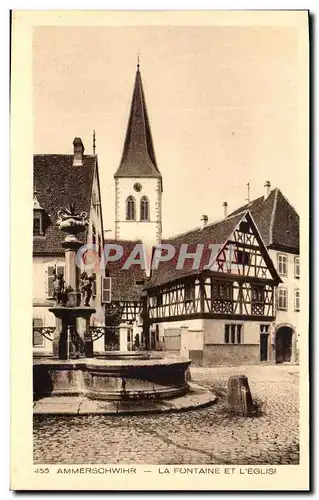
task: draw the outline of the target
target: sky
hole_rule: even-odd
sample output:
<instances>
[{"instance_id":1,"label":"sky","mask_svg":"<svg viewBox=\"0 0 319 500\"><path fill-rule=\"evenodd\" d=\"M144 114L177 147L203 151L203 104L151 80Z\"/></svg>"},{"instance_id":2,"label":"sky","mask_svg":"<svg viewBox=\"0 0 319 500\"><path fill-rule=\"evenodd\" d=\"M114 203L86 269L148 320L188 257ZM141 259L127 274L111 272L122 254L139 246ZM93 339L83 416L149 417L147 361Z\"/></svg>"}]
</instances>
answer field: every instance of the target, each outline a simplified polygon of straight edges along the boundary
<instances>
[{"instance_id":1,"label":"sky","mask_svg":"<svg viewBox=\"0 0 319 500\"><path fill-rule=\"evenodd\" d=\"M200 225L201 214L207 214L210 222L223 217L223 202L227 200L229 212L246 202L248 181L252 199L264 194L264 182L269 179L272 187L279 187L298 212L305 194L300 191L303 172L308 168L301 154L300 140L302 107L307 105L306 96L300 97L300 58L298 54L298 31L295 27L261 26L124 26L74 27L35 27L33 33L33 81L34 153L56 153L73 154L73 137L81 136L87 153L92 154L92 131L96 130L96 151L98 155L104 228L114 230L114 174L119 164L123 147L134 83L138 52L140 56L140 67L158 165L163 177L163 236L167 237Z\"/></svg>"}]
</instances>

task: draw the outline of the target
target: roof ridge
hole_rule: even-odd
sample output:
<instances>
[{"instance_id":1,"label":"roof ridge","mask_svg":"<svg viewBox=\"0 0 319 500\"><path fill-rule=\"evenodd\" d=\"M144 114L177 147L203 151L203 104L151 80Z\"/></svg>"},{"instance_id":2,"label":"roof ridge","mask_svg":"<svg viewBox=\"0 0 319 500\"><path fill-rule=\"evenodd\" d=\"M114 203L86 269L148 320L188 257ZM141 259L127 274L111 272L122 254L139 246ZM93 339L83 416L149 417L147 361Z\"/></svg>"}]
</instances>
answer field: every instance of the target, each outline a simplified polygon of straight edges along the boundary
<instances>
[{"instance_id":1,"label":"roof ridge","mask_svg":"<svg viewBox=\"0 0 319 500\"><path fill-rule=\"evenodd\" d=\"M139 239L139 240L120 239L110 238L104 238L105 243L106 242L110 241L114 242L118 242L135 243L143 243L142 240Z\"/></svg>"},{"instance_id":2,"label":"roof ridge","mask_svg":"<svg viewBox=\"0 0 319 500\"><path fill-rule=\"evenodd\" d=\"M244 205L233 211L231 213L228 217L228 218L234 215L238 215L243 212L249 210L249 207L254 203L259 200L262 201L260 200L264 199L264 195L262 195L255 198L245 205ZM273 191L275 191L276 187L270 191L268 198L270 196ZM238 211L241 210L240 212ZM235 214L233 213L236 212Z\"/></svg>"},{"instance_id":3,"label":"roof ridge","mask_svg":"<svg viewBox=\"0 0 319 500\"><path fill-rule=\"evenodd\" d=\"M68 157L72 157L75 155L72 153L34 153L33 156L34 157L44 156L42 157L48 156L63 157L61 156ZM96 158L97 156L98 155L88 154L83 154L83 157L88 158Z\"/></svg>"},{"instance_id":4,"label":"roof ridge","mask_svg":"<svg viewBox=\"0 0 319 500\"><path fill-rule=\"evenodd\" d=\"M274 202L273 206L272 213L270 221L269 232L269 244L270 246L273 242L273 233L274 223L277 206L278 193L278 189L276 186L275 191Z\"/></svg>"},{"instance_id":5,"label":"roof ridge","mask_svg":"<svg viewBox=\"0 0 319 500\"><path fill-rule=\"evenodd\" d=\"M69 153L34 153L33 156L73 156L73 154ZM89 155L85 155L83 156L87 156Z\"/></svg>"},{"instance_id":6,"label":"roof ridge","mask_svg":"<svg viewBox=\"0 0 319 500\"><path fill-rule=\"evenodd\" d=\"M192 232L199 231L204 231L208 228L214 226L223 222L231 219L234 217L238 217L242 212L234 214L233 214L225 218L225 217L222 218L207 224L204 227L198 226L194 228L175 235L168 238L162 238L162 240L169 240L174 239ZM243 211L246 213L248 210Z\"/></svg>"}]
</instances>

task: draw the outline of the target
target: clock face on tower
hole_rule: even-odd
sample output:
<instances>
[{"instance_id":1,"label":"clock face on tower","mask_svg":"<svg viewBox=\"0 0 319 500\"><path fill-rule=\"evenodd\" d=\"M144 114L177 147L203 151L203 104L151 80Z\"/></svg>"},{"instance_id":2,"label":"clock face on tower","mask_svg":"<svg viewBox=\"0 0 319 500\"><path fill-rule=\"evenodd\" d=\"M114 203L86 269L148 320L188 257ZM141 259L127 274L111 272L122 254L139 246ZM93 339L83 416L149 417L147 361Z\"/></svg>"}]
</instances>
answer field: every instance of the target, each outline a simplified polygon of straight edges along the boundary
<instances>
[{"instance_id":1,"label":"clock face on tower","mask_svg":"<svg viewBox=\"0 0 319 500\"><path fill-rule=\"evenodd\" d=\"M135 191L140 192L142 189L142 185L139 183L135 183L133 187Z\"/></svg>"}]
</instances>

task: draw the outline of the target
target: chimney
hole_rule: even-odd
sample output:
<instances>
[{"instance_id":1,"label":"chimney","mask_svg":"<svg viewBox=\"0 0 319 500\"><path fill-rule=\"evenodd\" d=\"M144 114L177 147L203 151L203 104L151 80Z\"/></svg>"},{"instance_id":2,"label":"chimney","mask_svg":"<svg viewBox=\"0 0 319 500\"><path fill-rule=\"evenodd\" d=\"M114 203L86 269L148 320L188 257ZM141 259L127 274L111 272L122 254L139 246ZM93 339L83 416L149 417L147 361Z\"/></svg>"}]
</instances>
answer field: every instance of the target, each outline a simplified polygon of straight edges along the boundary
<instances>
[{"instance_id":1,"label":"chimney","mask_svg":"<svg viewBox=\"0 0 319 500\"><path fill-rule=\"evenodd\" d=\"M73 166L82 166L83 164L83 157L85 148L81 139L77 137L73 139L74 153Z\"/></svg>"},{"instance_id":2,"label":"chimney","mask_svg":"<svg viewBox=\"0 0 319 500\"><path fill-rule=\"evenodd\" d=\"M223 201L224 214L224 218L227 218L228 212L228 205L226 201L224 203Z\"/></svg>"},{"instance_id":3,"label":"chimney","mask_svg":"<svg viewBox=\"0 0 319 500\"><path fill-rule=\"evenodd\" d=\"M201 220L202 223L201 228L202 230L205 226L206 228L206 226L208 222L208 216L206 215L202 215Z\"/></svg>"},{"instance_id":4,"label":"chimney","mask_svg":"<svg viewBox=\"0 0 319 500\"><path fill-rule=\"evenodd\" d=\"M266 200L268 197L270 193L271 185L270 181L266 181L264 185L265 190L264 191L264 199Z\"/></svg>"}]
</instances>

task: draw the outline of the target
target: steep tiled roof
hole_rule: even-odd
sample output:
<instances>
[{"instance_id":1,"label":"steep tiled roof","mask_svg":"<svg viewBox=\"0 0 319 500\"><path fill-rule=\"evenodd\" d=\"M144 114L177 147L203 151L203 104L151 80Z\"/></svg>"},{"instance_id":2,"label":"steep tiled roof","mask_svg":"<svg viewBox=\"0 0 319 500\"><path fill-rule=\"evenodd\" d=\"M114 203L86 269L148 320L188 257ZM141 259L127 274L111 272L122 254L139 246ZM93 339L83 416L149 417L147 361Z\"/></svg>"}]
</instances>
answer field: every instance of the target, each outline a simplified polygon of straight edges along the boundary
<instances>
[{"instance_id":1,"label":"steep tiled roof","mask_svg":"<svg viewBox=\"0 0 319 500\"><path fill-rule=\"evenodd\" d=\"M139 67L137 70L128 124L124 146L120 165L113 177L151 177L162 178L157 165L153 143L147 109L145 99Z\"/></svg>"},{"instance_id":2,"label":"steep tiled roof","mask_svg":"<svg viewBox=\"0 0 319 500\"><path fill-rule=\"evenodd\" d=\"M162 240L162 244L169 244L174 246L175 250L175 257L168 261L160 262L158 269L153 270L149 281L146 288L150 288L158 286L180 278L200 273L202 268L210 262L211 251L208 245L213 244L222 246L227 240L243 217L244 213L209 225L203 228L198 228L169 239ZM191 259L186 259L182 269L177 269L176 267L180 249L182 244L188 244L187 253L195 252L198 244L204 244L203 254L200 263L200 269L196 270L192 270L193 262Z\"/></svg>"},{"instance_id":3,"label":"steep tiled roof","mask_svg":"<svg viewBox=\"0 0 319 500\"><path fill-rule=\"evenodd\" d=\"M145 286L147 278L145 272L140 265L135 264L126 269L128 270L122 268L134 248L136 244L141 244L141 241L116 240L112 239L105 240L105 245L112 244L116 244L122 246L123 250L123 255L121 259L116 261L107 263L107 268L108 274L112 279L112 300L131 301L140 301L142 291Z\"/></svg>"},{"instance_id":4,"label":"steep tiled roof","mask_svg":"<svg viewBox=\"0 0 319 500\"><path fill-rule=\"evenodd\" d=\"M242 213L249 210L252 215L264 242L267 247L274 247L285 248L294 252L299 252L299 216L295 210L279 189L275 187L266 199L262 196L239 208L232 212L230 216Z\"/></svg>"},{"instance_id":5,"label":"steep tiled roof","mask_svg":"<svg viewBox=\"0 0 319 500\"><path fill-rule=\"evenodd\" d=\"M73 155L37 154L34 157L34 186L36 190L36 195L39 202L44 211L44 227L45 237L33 237L33 250L34 254L41 253L64 253L61 243L64 237L56 224L57 217L57 213L60 209L67 208L71 202L75 202L75 207L78 212L85 211L89 214L95 163L96 160L94 156L88 155L84 156L83 166L73 166ZM83 242L86 241L86 233L81 233L80 238Z\"/></svg>"}]
</instances>

